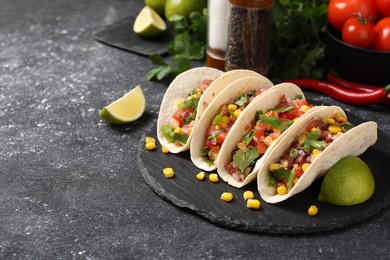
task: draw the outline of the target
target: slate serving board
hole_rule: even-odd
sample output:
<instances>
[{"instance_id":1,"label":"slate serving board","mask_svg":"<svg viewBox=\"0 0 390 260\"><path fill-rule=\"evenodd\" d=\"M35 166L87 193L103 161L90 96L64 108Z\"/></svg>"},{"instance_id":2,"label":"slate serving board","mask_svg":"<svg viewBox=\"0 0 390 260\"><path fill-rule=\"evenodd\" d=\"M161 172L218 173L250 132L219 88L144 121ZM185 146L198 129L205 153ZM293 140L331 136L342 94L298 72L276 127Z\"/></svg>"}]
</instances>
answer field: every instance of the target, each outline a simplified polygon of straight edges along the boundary
<instances>
[{"instance_id":1,"label":"slate serving board","mask_svg":"<svg viewBox=\"0 0 390 260\"><path fill-rule=\"evenodd\" d=\"M390 174L384 169L390 159L387 147L390 142L389 138L379 131L377 143L366 151L361 157L371 168L376 182L375 192L369 200L361 204L348 207L335 206L320 202L317 199L322 179L315 182L309 188L287 200L277 204L268 204L261 200L257 190L256 181L240 189L230 186L221 180L217 183L212 183L206 178L202 181L197 180L195 176L200 170L193 165L188 151L180 154L164 154L159 143L154 151L148 151L144 148L145 144L144 139L140 140L138 161L140 170L147 184L161 197L179 207L190 209L214 223L229 228L254 232L281 234L311 233L330 230L347 226L370 217L389 205L390 201ZM245 190L251 190L255 193L255 197L261 201L261 208L257 210L247 209L242 195ZM234 193L234 200L228 203L221 200L220 195L225 191ZM165 178L162 172L165 167L173 167L176 176L170 179ZM314 203L319 209L318 215L312 217L307 214L307 208ZM144 135L156 138L156 120L152 124ZM354 125L363 122L359 118L349 114L349 119Z\"/></svg>"},{"instance_id":2,"label":"slate serving board","mask_svg":"<svg viewBox=\"0 0 390 260\"><path fill-rule=\"evenodd\" d=\"M131 16L123 19L98 31L93 34L94 39L104 44L124 50L147 56L153 54L163 54L167 52L168 45L173 39L173 34L171 26L167 22L167 31L161 35L157 37L153 38L144 38L137 35L133 32L133 25L135 20L135 16Z\"/></svg>"}]
</instances>

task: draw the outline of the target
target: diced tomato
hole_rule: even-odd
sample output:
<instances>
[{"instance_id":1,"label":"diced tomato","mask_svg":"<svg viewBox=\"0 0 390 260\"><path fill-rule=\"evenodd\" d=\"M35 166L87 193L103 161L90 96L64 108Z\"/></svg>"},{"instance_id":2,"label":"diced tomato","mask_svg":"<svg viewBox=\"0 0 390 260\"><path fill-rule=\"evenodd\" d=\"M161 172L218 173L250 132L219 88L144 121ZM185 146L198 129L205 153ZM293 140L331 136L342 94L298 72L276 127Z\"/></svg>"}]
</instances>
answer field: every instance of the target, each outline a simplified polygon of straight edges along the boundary
<instances>
[{"instance_id":1,"label":"diced tomato","mask_svg":"<svg viewBox=\"0 0 390 260\"><path fill-rule=\"evenodd\" d=\"M298 106L300 107L304 105L308 105L308 103L306 99L302 99L298 100Z\"/></svg>"},{"instance_id":2,"label":"diced tomato","mask_svg":"<svg viewBox=\"0 0 390 260\"><path fill-rule=\"evenodd\" d=\"M254 134L254 138L255 136L258 141L263 135L264 137L264 131L262 130L257 130Z\"/></svg>"},{"instance_id":3,"label":"diced tomato","mask_svg":"<svg viewBox=\"0 0 390 260\"><path fill-rule=\"evenodd\" d=\"M227 132L221 132L216 138L217 142L221 144L225 141L227 134Z\"/></svg>"},{"instance_id":4,"label":"diced tomato","mask_svg":"<svg viewBox=\"0 0 390 260\"><path fill-rule=\"evenodd\" d=\"M295 176L299 178L301 177L304 171L302 169L300 165L297 169L296 167L295 174Z\"/></svg>"},{"instance_id":5,"label":"diced tomato","mask_svg":"<svg viewBox=\"0 0 390 260\"><path fill-rule=\"evenodd\" d=\"M255 128L257 130L263 130L261 131L271 130L272 128L272 127L266 124L262 123L258 124L257 124Z\"/></svg>"},{"instance_id":6,"label":"diced tomato","mask_svg":"<svg viewBox=\"0 0 390 260\"><path fill-rule=\"evenodd\" d=\"M208 141L207 139L205 143L206 145L210 150L215 146L212 142L212 141L208 139Z\"/></svg>"},{"instance_id":7,"label":"diced tomato","mask_svg":"<svg viewBox=\"0 0 390 260\"><path fill-rule=\"evenodd\" d=\"M255 96L256 96L260 95L263 91L264 90L260 89L255 92Z\"/></svg>"},{"instance_id":8,"label":"diced tomato","mask_svg":"<svg viewBox=\"0 0 390 260\"><path fill-rule=\"evenodd\" d=\"M211 148L208 154L209 154L209 158L214 161L217 157L220 150L220 146L215 146Z\"/></svg>"},{"instance_id":9,"label":"diced tomato","mask_svg":"<svg viewBox=\"0 0 390 260\"><path fill-rule=\"evenodd\" d=\"M184 121L183 117L181 115L186 111L184 110L178 110L172 117L178 122L179 122L180 127L182 124L183 126Z\"/></svg>"},{"instance_id":10,"label":"diced tomato","mask_svg":"<svg viewBox=\"0 0 390 260\"><path fill-rule=\"evenodd\" d=\"M266 151L268 147L263 142L259 142L257 145L257 149L258 149L260 155L263 155Z\"/></svg>"},{"instance_id":11,"label":"diced tomato","mask_svg":"<svg viewBox=\"0 0 390 260\"><path fill-rule=\"evenodd\" d=\"M307 127L306 129L307 131L311 131L311 129L317 127L317 122L316 121L312 121Z\"/></svg>"},{"instance_id":12,"label":"diced tomato","mask_svg":"<svg viewBox=\"0 0 390 260\"><path fill-rule=\"evenodd\" d=\"M198 88L201 92L204 92L206 89L211 83L211 81L207 79L206 78Z\"/></svg>"},{"instance_id":13,"label":"diced tomato","mask_svg":"<svg viewBox=\"0 0 390 260\"><path fill-rule=\"evenodd\" d=\"M270 134L268 135L273 139L274 139L278 138L281 134L281 132L273 132Z\"/></svg>"},{"instance_id":14,"label":"diced tomato","mask_svg":"<svg viewBox=\"0 0 390 260\"><path fill-rule=\"evenodd\" d=\"M298 107L294 107L294 109L290 111L280 113L280 118L285 118L291 120L295 118L300 116L300 112Z\"/></svg>"}]
</instances>

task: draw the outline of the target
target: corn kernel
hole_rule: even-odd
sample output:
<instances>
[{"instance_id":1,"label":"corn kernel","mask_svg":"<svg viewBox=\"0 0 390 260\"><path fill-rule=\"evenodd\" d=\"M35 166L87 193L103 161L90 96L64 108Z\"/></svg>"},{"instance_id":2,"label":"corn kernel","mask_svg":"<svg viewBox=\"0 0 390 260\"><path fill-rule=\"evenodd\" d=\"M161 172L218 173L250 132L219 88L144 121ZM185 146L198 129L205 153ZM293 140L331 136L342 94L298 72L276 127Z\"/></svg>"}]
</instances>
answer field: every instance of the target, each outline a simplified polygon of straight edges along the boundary
<instances>
[{"instance_id":1,"label":"corn kernel","mask_svg":"<svg viewBox=\"0 0 390 260\"><path fill-rule=\"evenodd\" d=\"M242 110L239 109L235 110L233 114L235 118L238 118L241 112L241 111Z\"/></svg>"},{"instance_id":2,"label":"corn kernel","mask_svg":"<svg viewBox=\"0 0 390 260\"><path fill-rule=\"evenodd\" d=\"M300 117L295 117L293 120L294 122L298 120L299 118Z\"/></svg>"},{"instance_id":3,"label":"corn kernel","mask_svg":"<svg viewBox=\"0 0 390 260\"><path fill-rule=\"evenodd\" d=\"M224 115L221 120L223 122L227 124L230 122L230 118L228 116Z\"/></svg>"},{"instance_id":4,"label":"corn kernel","mask_svg":"<svg viewBox=\"0 0 390 260\"><path fill-rule=\"evenodd\" d=\"M227 127L227 123L223 122L222 121L219 125L221 129L225 129Z\"/></svg>"},{"instance_id":5,"label":"corn kernel","mask_svg":"<svg viewBox=\"0 0 390 260\"><path fill-rule=\"evenodd\" d=\"M172 178L174 175L174 170L171 168L164 168L163 173L166 178Z\"/></svg>"},{"instance_id":6,"label":"corn kernel","mask_svg":"<svg viewBox=\"0 0 390 260\"><path fill-rule=\"evenodd\" d=\"M333 134L336 134L341 131L341 127L340 127L336 125L331 125L328 127L328 131Z\"/></svg>"},{"instance_id":7,"label":"corn kernel","mask_svg":"<svg viewBox=\"0 0 390 260\"><path fill-rule=\"evenodd\" d=\"M264 142L268 147L270 145L273 140L272 137L268 136L264 139L263 143Z\"/></svg>"},{"instance_id":8,"label":"corn kernel","mask_svg":"<svg viewBox=\"0 0 390 260\"><path fill-rule=\"evenodd\" d=\"M287 169L289 165L288 160L286 160L283 162L283 166L286 170Z\"/></svg>"},{"instance_id":9,"label":"corn kernel","mask_svg":"<svg viewBox=\"0 0 390 260\"><path fill-rule=\"evenodd\" d=\"M242 150L245 150L246 148L246 147L245 143L241 142L240 141L237 145L238 148Z\"/></svg>"},{"instance_id":10,"label":"corn kernel","mask_svg":"<svg viewBox=\"0 0 390 260\"><path fill-rule=\"evenodd\" d=\"M305 172L310 165L310 163L304 163L302 166L302 170Z\"/></svg>"},{"instance_id":11,"label":"corn kernel","mask_svg":"<svg viewBox=\"0 0 390 260\"><path fill-rule=\"evenodd\" d=\"M163 153L169 153L169 149L165 146L162 146L161 149Z\"/></svg>"},{"instance_id":12,"label":"corn kernel","mask_svg":"<svg viewBox=\"0 0 390 260\"><path fill-rule=\"evenodd\" d=\"M310 106L306 105L302 105L299 110L302 112L307 112L310 108Z\"/></svg>"},{"instance_id":13,"label":"corn kernel","mask_svg":"<svg viewBox=\"0 0 390 260\"><path fill-rule=\"evenodd\" d=\"M177 104L178 108L185 100L186 99L179 99L176 104Z\"/></svg>"},{"instance_id":14,"label":"corn kernel","mask_svg":"<svg viewBox=\"0 0 390 260\"><path fill-rule=\"evenodd\" d=\"M271 172L280 168L281 165L277 163L272 163L269 167L269 171L271 171Z\"/></svg>"},{"instance_id":15,"label":"corn kernel","mask_svg":"<svg viewBox=\"0 0 390 260\"><path fill-rule=\"evenodd\" d=\"M149 142L145 144L145 148L148 150L154 150L156 148L156 144L152 142Z\"/></svg>"},{"instance_id":16,"label":"corn kernel","mask_svg":"<svg viewBox=\"0 0 390 260\"><path fill-rule=\"evenodd\" d=\"M256 199L248 199L247 202L247 208L252 209L259 209L261 205L260 201Z\"/></svg>"},{"instance_id":17,"label":"corn kernel","mask_svg":"<svg viewBox=\"0 0 390 260\"><path fill-rule=\"evenodd\" d=\"M243 196L244 200L253 199L254 197L254 193L251 191L245 191L243 194Z\"/></svg>"},{"instance_id":18,"label":"corn kernel","mask_svg":"<svg viewBox=\"0 0 390 260\"><path fill-rule=\"evenodd\" d=\"M303 145L305 141L306 136L307 135L303 134L302 135L298 137L298 141L300 145Z\"/></svg>"},{"instance_id":19,"label":"corn kernel","mask_svg":"<svg viewBox=\"0 0 390 260\"><path fill-rule=\"evenodd\" d=\"M196 178L199 180L204 180L205 174L206 173L202 171L200 172L196 175Z\"/></svg>"},{"instance_id":20,"label":"corn kernel","mask_svg":"<svg viewBox=\"0 0 390 260\"><path fill-rule=\"evenodd\" d=\"M311 130L311 132L313 132L317 131L317 127L313 127Z\"/></svg>"},{"instance_id":21,"label":"corn kernel","mask_svg":"<svg viewBox=\"0 0 390 260\"><path fill-rule=\"evenodd\" d=\"M277 189L277 194L282 195L286 194L287 192L287 187L285 186L279 186Z\"/></svg>"},{"instance_id":22,"label":"corn kernel","mask_svg":"<svg viewBox=\"0 0 390 260\"><path fill-rule=\"evenodd\" d=\"M220 130L222 128L218 125L215 125L215 130Z\"/></svg>"},{"instance_id":23,"label":"corn kernel","mask_svg":"<svg viewBox=\"0 0 390 260\"><path fill-rule=\"evenodd\" d=\"M148 142L156 143L156 142L155 138L151 137L145 137L145 143L150 143Z\"/></svg>"},{"instance_id":24,"label":"corn kernel","mask_svg":"<svg viewBox=\"0 0 390 260\"><path fill-rule=\"evenodd\" d=\"M211 173L209 176L209 180L214 183L218 182L219 180L218 175L214 173Z\"/></svg>"},{"instance_id":25,"label":"corn kernel","mask_svg":"<svg viewBox=\"0 0 390 260\"><path fill-rule=\"evenodd\" d=\"M181 127L177 127L174 129L174 133L179 134L183 133L182 132L182 128Z\"/></svg>"},{"instance_id":26,"label":"corn kernel","mask_svg":"<svg viewBox=\"0 0 390 260\"><path fill-rule=\"evenodd\" d=\"M328 124L332 125L336 123L335 119L330 117L331 118L327 118L326 121Z\"/></svg>"},{"instance_id":27,"label":"corn kernel","mask_svg":"<svg viewBox=\"0 0 390 260\"><path fill-rule=\"evenodd\" d=\"M338 136L342 136L344 133L340 131L340 132L337 133Z\"/></svg>"},{"instance_id":28,"label":"corn kernel","mask_svg":"<svg viewBox=\"0 0 390 260\"><path fill-rule=\"evenodd\" d=\"M346 116L340 113L336 113L334 117L335 117L335 119L339 122L346 122L347 120Z\"/></svg>"},{"instance_id":29,"label":"corn kernel","mask_svg":"<svg viewBox=\"0 0 390 260\"><path fill-rule=\"evenodd\" d=\"M200 95L196 94L194 94L193 93L192 98L196 99L196 100L200 98Z\"/></svg>"},{"instance_id":30,"label":"corn kernel","mask_svg":"<svg viewBox=\"0 0 390 260\"><path fill-rule=\"evenodd\" d=\"M229 192L223 192L221 195L221 200L228 202L233 200L233 194Z\"/></svg>"},{"instance_id":31,"label":"corn kernel","mask_svg":"<svg viewBox=\"0 0 390 260\"><path fill-rule=\"evenodd\" d=\"M311 216L315 216L318 212L318 207L314 205L311 205L308 209L308 214Z\"/></svg>"},{"instance_id":32,"label":"corn kernel","mask_svg":"<svg viewBox=\"0 0 390 260\"><path fill-rule=\"evenodd\" d=\"M299 179L298 177L295 177L292 182L293 185L295 185Z\"/></svg>"},{"instance_id":33,"label":"corn kernel","mask_svg":"<svg viewBox=\"0 0 390 260\"><path fill-rule=\"evenodd\" d=\"M228 107L229 110L233 111L237 110L238 106L237 108L237 105L233 104L229 104Z\"/></svg>"},{"instance_id":34,"label":"corn kernel","mask_svg":"<svg viewBox=\"0 0 390 260\"><path fill-rule=\"evenodd\" d=\"M312 154L313 152L314 157L318 157L318 156L321 152L321 151L317 149L313 149Z\"/></svg>"},{"instance_id":35,"label":"corn kernel","mask_svg":"<svg viewBox=\"0 0 390 260\"><path fill-rule=\"evenodd\" d=\"M272 130L272 132L276 133L277 131L277 133L281 132L281 130L273 127Z\"/></svg>"}]
</instances>

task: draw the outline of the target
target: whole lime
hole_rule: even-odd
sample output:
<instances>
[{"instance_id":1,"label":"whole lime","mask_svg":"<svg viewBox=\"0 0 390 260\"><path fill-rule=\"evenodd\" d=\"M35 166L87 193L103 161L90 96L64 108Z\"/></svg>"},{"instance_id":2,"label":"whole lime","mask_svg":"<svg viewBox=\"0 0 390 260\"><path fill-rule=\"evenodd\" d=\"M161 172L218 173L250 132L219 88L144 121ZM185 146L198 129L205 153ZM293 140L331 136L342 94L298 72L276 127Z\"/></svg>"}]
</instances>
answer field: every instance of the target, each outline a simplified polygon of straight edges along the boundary
<instances>
[{"instance_id":1,"label":"whole lime","mask_svg":"<svg viewBox=\"0 0 390 260\"><path fill-rule=\"evenodd\" d=\"M166 0L165 9L165 17L169 20L173 15L177 15L186 16L195 11L199 11L201 10L207 6L205 0Z\"/></svg>"},{"instance_id":2,"label":"whole lime","mask_svg":"<svg viewBox=\"0 0 390 260\"><path fill-rule=\"evenodd\" d=\"M373 195L375 187L375 181L371 171L367 164L361 159L355 156L346 156L338 161L336 164L331 167L324 177L321 187L318 199L321 201L331 204L341 206L349 206L358 204L368 200Z\"/></svg>"},{"instance_id":3,"label":"whole lime","mask_svg":"<svg viewBox=\"0 0 390 260\"><path fill-rule=\"evenodd\" d=\"M145 0L145 4L153 9L160 15L164 15L165 6L166 0Z\"/></svg>"}]
</instances>

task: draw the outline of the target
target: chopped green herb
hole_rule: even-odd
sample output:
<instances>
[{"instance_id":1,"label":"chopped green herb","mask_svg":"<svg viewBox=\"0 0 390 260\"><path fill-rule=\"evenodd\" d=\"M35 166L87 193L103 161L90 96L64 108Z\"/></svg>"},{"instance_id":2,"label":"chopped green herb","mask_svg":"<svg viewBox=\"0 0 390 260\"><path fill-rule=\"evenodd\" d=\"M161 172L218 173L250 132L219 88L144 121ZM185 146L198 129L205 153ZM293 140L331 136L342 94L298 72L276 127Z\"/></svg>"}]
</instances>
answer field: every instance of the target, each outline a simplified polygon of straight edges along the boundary
<instances>
[{"instance_id":1,"label":"chopped green herb","mask_svg":"<svg viewBox=\"0 0 390 260\"><path fill-rule=\"evenodd\" d=\"M346 132L354 127L352 124L346 124L342 126L343 131Z\"/></svg>"},{"instance_id":2,"label":"chopped green herb","mask_svg":"<svg viewBox=\"0 0 390 260\"><path fill-rule=\"evenodd\" d=\"M219 125L221 122L222 118L224 114L225 108L225 107L224 105L221 109L219 114L214 117L212 124L217 125Z\"/></svg>"},{"instance_id":3,"label":"chopped green herb","mask_svg":"<svg viewBox=\"0 0 390 260\"><path fill-rule=\"evenodd\" d=\"M282 167L283 168L279 168L273 171L271 176L274 178L275 182L275 184L278 182L282 181L280 180L285 180L287 183L287 187L289 191L292 187L292 182L295 176L293 172L289 170ZM273 186L275 186L274 184Z\"/></svg>"},{"instance_id":4,"label":"chopped green herb","mask_svg":"<svg viewBox=\"0 0 390 260\"><path fill-rule=\"evenodd\" d=\"M328 144L324 141L318 141L319 136L320 138L321 133L318 129L315 131L310 131L307 135L304 142L304 146L303 148L307 154L310 154L312 149L312 147L319 150L323 150L323 148Z\"/></svg>"},{"instance_id":5,"label":"chopped green herb","mask_svg":"<svg viewBox=\"0 0 390 260\"><path fill-rule=\"evenodd\" d=\"M275 111L273 112L279 113L291 111L296 107L292 106L287 106L289 107L285 107L273 109L269 110L271 111Z\"/></svg>"},{"instance_id":6,"label":"chopped green herb","mask_svg":"<svg viewBox=\"0 0 390 260\"><path fill-rule=\"evenodd\" d=\"M214 164L213 163L212 159L211 161L209 157L209 153L210 149L206 146L204 146L201 150L201 155L200 155L203 161L209 164L210 165Z\"/></svg>"},{"instance_id":7,"label":"chopped green herb","mask_svg":"<svg viewBox=\"0 0 390 260\"><path fill-rule=\"evenodd\" d=\"M233 156L233 160L237 165L241 172L242 173L244 174L246 168L252 165L259 156L259 154L257 148L249 147L246 151L240 150L242 149L237 150L235 154Z\"/></svg>"},{"instance_id":8,"label":"chopped green herb","mask_svg":"<svg viewBox=\"0 0 390 260\"><path fill-rule=\"evenodd\" d=\"M161 132L168 142L172 143L173 141L174 143L174 133L175 135L173 127L169 125L163 125L160 129Z\"/></svg>"},{"instance_id":9,"label":"chopped green herb","mask_svg":"<svg viewBox=\"0 0 390 260\"><path fill-rule=\"evenodd\" d=\"M246 134L243 138L243 143L247 146L251 141L255 132L255 130L252 130Z\"/></svg>"},{"instance_id":10,"label":"chopped green herb","mask_svg":"<svg viewBox=\"0 0 390 260\"><path fill-rule=\"evenodd\" d=\"M235 99L237 100L233 103L239 106L243 106L248 100L248 95L245 93L244 93L240 95L238 99Z\"/></svg>"}]
</instances>

